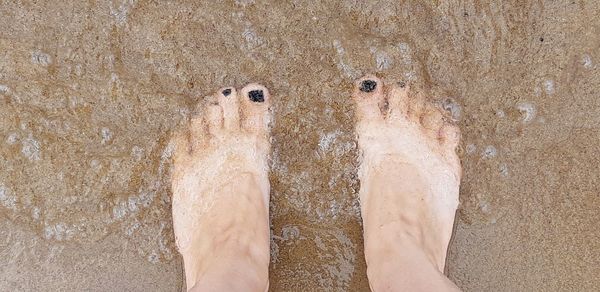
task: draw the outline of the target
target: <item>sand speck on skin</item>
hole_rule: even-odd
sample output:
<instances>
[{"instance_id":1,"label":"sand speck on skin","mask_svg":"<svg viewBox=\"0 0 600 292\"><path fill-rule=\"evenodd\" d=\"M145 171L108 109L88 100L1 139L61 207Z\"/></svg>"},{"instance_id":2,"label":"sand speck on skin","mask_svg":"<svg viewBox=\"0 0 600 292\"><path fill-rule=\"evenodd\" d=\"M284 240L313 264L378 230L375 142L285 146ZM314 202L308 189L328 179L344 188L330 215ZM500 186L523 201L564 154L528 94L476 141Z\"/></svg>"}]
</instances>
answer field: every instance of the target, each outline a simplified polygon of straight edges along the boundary
<instances>
[{"instance_id":1,"label":"sand speck on skin","mask_svg":"<svg viewBox=\"0 0 600 292\"><path fill-rule=\"evenodd\" d=\"M534 105L530 103L526 102L522 103L517 104L517 109L518 109L522 116L522 120L524 123L528 123L532 121L536 116L536 109Z\"/></svg>"}]
</instances>

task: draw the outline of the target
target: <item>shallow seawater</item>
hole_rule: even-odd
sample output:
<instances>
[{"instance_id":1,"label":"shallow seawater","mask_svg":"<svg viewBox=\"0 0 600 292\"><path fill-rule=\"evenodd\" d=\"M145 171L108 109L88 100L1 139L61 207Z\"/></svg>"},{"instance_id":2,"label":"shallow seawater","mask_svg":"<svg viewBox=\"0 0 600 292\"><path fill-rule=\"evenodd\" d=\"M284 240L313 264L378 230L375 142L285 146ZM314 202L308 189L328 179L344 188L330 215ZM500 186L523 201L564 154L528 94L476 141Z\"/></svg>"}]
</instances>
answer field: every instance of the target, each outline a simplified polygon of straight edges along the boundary
<instances>
[{"instance_id":1,"label":"shallow seawater","mask_svg":"<svg viewBox=\"0 0 600 292\"><path fill-rule=\"evenodd\" d=\"M56 1L49 3L18 1L0 3L0 224L0 255L5 265L0 265L0 290L106 290L107 284L124 291L180 291L182 283L181 261L175 249L170 212L170 134L188 117L197 101L221 87L259 82L267 86L274 97L271 212L272 230L271 291L369 291L363 255L356 171L357 151L353 128L354 111L349 97L354 79L371 72L390 82L410 82L447 110L462 128L461 156L464 172L454 238L450 246L446 274L465 291L555 291L560 290L593 291L600 289L595 267L600 266L600 233L595 225L600 219L598 140L600 136L598 53L600 20L596 1L497 1L493 3L473 1L280 1L167 1L117 0L104 2Z\"/></svg>"}]
</instances>

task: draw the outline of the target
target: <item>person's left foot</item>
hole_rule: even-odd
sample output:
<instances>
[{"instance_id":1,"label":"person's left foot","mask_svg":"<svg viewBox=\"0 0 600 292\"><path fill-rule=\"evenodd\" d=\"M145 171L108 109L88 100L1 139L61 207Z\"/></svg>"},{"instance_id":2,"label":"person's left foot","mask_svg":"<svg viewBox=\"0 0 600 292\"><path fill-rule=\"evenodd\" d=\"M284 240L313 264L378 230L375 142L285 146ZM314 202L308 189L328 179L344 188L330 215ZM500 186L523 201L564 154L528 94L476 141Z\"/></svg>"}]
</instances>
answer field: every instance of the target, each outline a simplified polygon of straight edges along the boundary
<instances>
[{"instance_id":1,"label":"person's left foot","mask_svg":"<svg viewBox=\"0 0 600 292\"><path fill-rule=\"evenodd\" d=\"M187 129L176 134L173 141L176 147L174 157L174 168L172 178L173 199L172 208L174 229L177 246L184 259L187 287L200 291L265 291L268 287L269 244L270 238L268 211L269 202L268 155L270 150L269 131L269 117L270 94L266 88L257 84L249 84L238 93L234 88L223 88L205 101L198 109L203 114L197 114L191 118Z\"/></svg>"}]
</instances>

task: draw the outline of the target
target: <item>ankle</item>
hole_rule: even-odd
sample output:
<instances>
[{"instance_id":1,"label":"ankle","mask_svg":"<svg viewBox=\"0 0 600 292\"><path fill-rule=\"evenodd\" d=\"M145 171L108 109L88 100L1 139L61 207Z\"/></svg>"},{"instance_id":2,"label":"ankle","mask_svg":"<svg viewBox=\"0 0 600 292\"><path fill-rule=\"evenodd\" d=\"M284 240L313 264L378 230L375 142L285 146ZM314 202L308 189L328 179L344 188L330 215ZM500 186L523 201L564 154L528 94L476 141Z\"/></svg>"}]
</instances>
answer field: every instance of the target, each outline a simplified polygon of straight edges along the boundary
<instances>
[{"instance_id":1,"label":"ankle","mask_svg":"<svg viewBox=\"0 0 600 292\"><path fill-rule=\"evenodd\" d=\"M406 228L395 226L390 226L387 228L384 227L376 231L365 233L365 254L367 262L371 262L376 265L380 265L396 258L403 258L408 251L425 260L439 271L443 272L446 254L446 247L437 241L434 235L426 234L426 231L420 228Z\"/></svg>"},{"instance_id":2,"label":"ankle","mask_svg":"<svg viewBox=\"0 0 600 292\"><path fill-rule=\"evenodd\" d=\"M257 291L262 292L267 290L268 284L268 264L261 264L254 260L242 257L242 258L219 259L221 260L218 264L210 266L209 269L200 274L193 282L188 281L188 289L195 291Z\"/></svg>"},{"instance_id":3,"label":"ankle","mask_svg":"<svg viewBox=\"0 0 600 292\"><path fill-rule=\"evenodd\" d=\"M379 236L371 241L365 241L365 255L367 266L367 274L371 287L373 291L389 291L389 287L419 287L416 291L444 291L436 288L443 287L442 282L445 282L443 274L443 260L434 255L420 244L410 234L406 233L405 234L392 236ZM438 276L431 277L433 274Z\"/></svg>"},{"instance_id":4,"label":"ankle","mask_svg":"<svg viewBox=\"0 0 600 292\"><path fill-rule=\"evenodd\" d=\"M184 256L186 279L189 288L193 287L197 288L202 287L199 291L257 291L253 287L259 288L264 287L268 284L268 269L270 258L268 246L264 246L255 242L230 240L221 243L221 245L211 251L206 253L202 256Z\"/></svg>"}]
</instances>

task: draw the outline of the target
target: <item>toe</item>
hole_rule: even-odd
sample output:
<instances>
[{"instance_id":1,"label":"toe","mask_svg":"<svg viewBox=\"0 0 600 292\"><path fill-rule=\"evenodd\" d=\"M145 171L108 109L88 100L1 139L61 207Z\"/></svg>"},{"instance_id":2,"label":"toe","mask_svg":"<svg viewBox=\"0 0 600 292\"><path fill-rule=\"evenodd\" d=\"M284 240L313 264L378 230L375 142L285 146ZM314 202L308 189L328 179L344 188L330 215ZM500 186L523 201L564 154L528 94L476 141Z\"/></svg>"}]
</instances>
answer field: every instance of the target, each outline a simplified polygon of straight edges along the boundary
<instances>
[{"instance_id":1,"label":"toe","mask_svg":"<svg viewBox=\"0 0 600 292\"><path fill-rule=\"evenodd\" d=\"M203 109L201 105L205 103L202 102L197 105L196 112L192 116L188 122L187 129L184 133L185 138L188 144L187 143L188 152L191 153L196 149L202 149L202 145L207 141L208 137L207 133L208 129L206 125L206 114L202 113Z\"/></svg>"},{"instance_id":2,"label":"toe","mask_svg":"<svg viewBox=\"0 0 600 292\"><path fill-rule=\"evenodd\" d=\"M205 114L209 133L213 136L220 136L223 129L223 112L222 107L218 104L207 104L205 108Z\"/></svg>"},{"instance_id":3,"label":"toe","mask_svg":"<svg viewBox=\"0 0 600 292\"><path fill-rule=\"evenodd\" d=\"M252 83L247 85L241 90L240 95L243 117L242 122L242 126L246 131L262 135L268 134L270 120L269 109L271 98L269 91L264 86L254 83Z\"/></svg>"},{"instance_id":4,"label":"toe","mask_svg":"<svg viewBox=\"0 0 600 292\"><path fill-rule=\"evenodd\" d=\"M440 142L443 146L448 148L454 151L455 149L458 145L460 138L460 131L458 127L458 126L450 124L444 124L441 128L439 132L439 136Z\"/></svg>"},{"instance_id":5,"label":"toe","mask_svg":"<svg viewBox=\"0 0 600 292\"><path fill-rule=\"evenodd\" d=\"M408 98L409 86L403 82L401 82L391 85L387 97L388 98L389 110L388 117L393 118L391 119L405 118L407 114L408 108Z\"/></svg>"},{"instance_id":6,"label":"toe","mask_svg":"<svg viewBox=\"0 0 600 292\"><path fill-rule=\"evenodd\" d=\"M219 104L223 111L223 128L229 131L234 131L238 130L240 125L239 106L239 102L237 94L236 89L231 87L227 87L221 89L216 93Z\"/></svg>"},{"instance_id":7,"label":"toe","mask_svg":"<svg viewBox=\"0 0 600 292\"><path fill-rule=\"evenodd\" d=\"M353 93L353 97L356 103L358 121L378 121L383 120L383 117L380 106L383 102L383 82L378 78L370 74L359 79L355 84L355 88Z\"/></svg>"},{"instance_id":8,"label":"toe","mask_svg":"<svg viewBox=\"0 0 600 292\"><path fill-rule=\"evenodd\" d=\"M420 92L416 92L409 95L408 110L408 115L410 119L418 121L419 120L423 112L425 105L425 98Z\"/></svg>"},{"instance_id":9,"label":"toe","mask_svg":"<svg viewBox=\"0 0 600 292\"><path fill-rule=\"evenodd\" d=\"M421 124L429 136L434 138L438 138L440 130L443 124L443 116L441 112L433 105L427 104L424 108L423 112L421 116Z\"/></svg>"}]
</instances>

